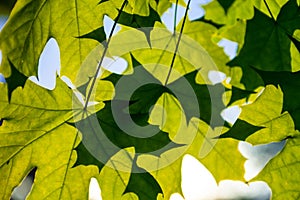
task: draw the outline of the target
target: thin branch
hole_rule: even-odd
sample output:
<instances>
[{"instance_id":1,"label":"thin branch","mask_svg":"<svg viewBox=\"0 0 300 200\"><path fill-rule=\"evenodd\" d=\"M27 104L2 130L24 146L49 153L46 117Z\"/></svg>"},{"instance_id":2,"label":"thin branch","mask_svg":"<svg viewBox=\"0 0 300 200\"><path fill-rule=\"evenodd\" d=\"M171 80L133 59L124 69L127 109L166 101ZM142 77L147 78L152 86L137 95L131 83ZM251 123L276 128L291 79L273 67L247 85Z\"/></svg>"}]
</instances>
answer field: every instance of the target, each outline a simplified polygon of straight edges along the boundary
<instances>
[{"instance_id":1,"label":"thin branch","mask_svg":"<svg viewBox=\"0 0 300 200\"><path fill-rule=\"evenodd\" d=\"M114 31L116 27L118 21L120 17L121 13L123 10L127 2L127 0L124 0L124 1L119 11L118 15L115 20L113 26L111 30L106 44L102 55L100 61L98 63L97 68L88 93L83 110L87 111L88 103L91 97L92 91L95 85L98 74L101 68L101 66L103 62L105 56L107 52L108 48L110 42Z\"/></svg>"},{"instance_id":2,"label":"thin branch","mask_svg":"<svg viewBox=\"0 0 300 200\"><path fill-rule=\"evenodd\" d=\"M173 34L177 33L176 32L177 17L178 4L178 0L176 0L175 10L174 15L174 21L173 30Z\"/></svg>"},{"instance_id":3,"label":"thin branch","mask_svg":"<svg viewBox=\"0 0 300 200\"><path fill-rule=\"evenodd\" d=\"M179 35L177 43L176 42L175 52L174 52L171 64L166 80L164 85L167 85L168 82L173 68L174 66L175 60L179 46L181 40L184 27L188 12L191 0L189 0L186 8L184 17L183 21Z\"/></svg>"}]
</instances>

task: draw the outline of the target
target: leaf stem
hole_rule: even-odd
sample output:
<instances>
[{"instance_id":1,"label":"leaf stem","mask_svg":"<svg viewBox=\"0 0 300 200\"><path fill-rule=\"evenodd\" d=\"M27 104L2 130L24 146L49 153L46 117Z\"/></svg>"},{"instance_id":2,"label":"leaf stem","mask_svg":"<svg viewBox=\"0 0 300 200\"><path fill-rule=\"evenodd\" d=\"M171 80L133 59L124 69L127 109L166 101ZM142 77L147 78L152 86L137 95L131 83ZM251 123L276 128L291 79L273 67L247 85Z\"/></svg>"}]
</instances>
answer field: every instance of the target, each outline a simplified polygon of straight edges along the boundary
<instances>
[{"instance_id":1,"label":"leaf stem","mask_svg":"<svg viewBox=\"0 0 300 200\"><path fill-rule=\"evenodd\" d=\"M269 6L266 1L267 0L264 0L264 3L266 6L270 15L271 15L271 17L276 23L276 21L273 15Z\"/></svg>"},{"instance_id":2,"label":"leaf stem","mask_svg":"<svg viewBox=\"0 0 300 200\"><path fill-rule=\"evenodd\" d=\"M186 8L185 13L183 20L183 21L179 35L177 43L176 42L175 52L174 52L171 64L166 80L164 85L167 85L168 82L173 68L174 66L176 56L178 51L179 45L181 40L184 27L188 12L191 0L189 0Z\"/></svg>"},{"instance_id":3,"label":"leaf stem","mask_svg":"<svg viewBox=\"0 0 300 200\"><path fill-rule=\"evenodd\" d=\"M176 32L177 17L178 4L178 0L176 0L175 10L174 15L174 21L173 30L173 34L177 33Z\"/></svg>"},{"instance_id":4,"label":"leaf stem","mask_svg":"<svg viewBox=\"0 0 300 200\"><path fill-rule=\"evenodd\" d=\"M127 2L127 0L124 0L124 1L119 11L118 15L114 21L114 23L109 35L109 36L106 43L105 42L105 47L103 53L99 62L98 62L96 71L92 81L91 86L88 92L88 93L83 110L86 111L88 106L88 103L91 97L92 91L95 85L98 74L101 68L101 66L103 62L105 56L107 52L108 48L110 42L114 31L116 27L118 21L120 17L121 13L123 10Z\"/></svg>"}]
</instances>

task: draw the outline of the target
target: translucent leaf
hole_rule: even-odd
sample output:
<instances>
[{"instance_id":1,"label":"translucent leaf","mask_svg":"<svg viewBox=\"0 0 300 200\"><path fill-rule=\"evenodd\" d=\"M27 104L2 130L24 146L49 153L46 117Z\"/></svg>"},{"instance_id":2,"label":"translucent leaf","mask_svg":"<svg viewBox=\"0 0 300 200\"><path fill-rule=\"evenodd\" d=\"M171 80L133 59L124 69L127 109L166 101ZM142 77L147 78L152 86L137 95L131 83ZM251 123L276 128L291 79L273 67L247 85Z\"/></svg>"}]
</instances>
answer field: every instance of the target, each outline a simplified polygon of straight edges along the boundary
<instances>
[{"instance_id":1,"label":"translucent leaf","mask_svg":"<svg viewBox=\"0 0 300 200\"><path fill-rule=\"evenodd\" d=\"M297 132L294 137L287 139L286 145L280 154L273 158L264 169L256 178L268 182L272 190L272 199L276 200L284 198L293 199L297 199L299 195L299 190L300 190L298 182L299 182L298 176L299 162L300 159L298 154L299 150L299 132Z\"/></svg>"},{"instance_id":2,"label":"translucent leaf","mask_svg":"<svg viewBox=\"0 0 300 200\"><path fill-rule=\"evenodd\" d=\"M9 18L7 24L1 32L1 40L0 45L2 52L4 58L1 65L1 71L7 78L11 73L8 59L22 73L28 77L37 75L39 57L50 37L56 38L61 51L61 75L67 75L73 81L77 75L79 67L90 51L97 45L96 41L80 39L76 38L102 25L102 20L103 12L97 8L98 0L93 0L74 2L67 2L59 0L53 1L40 1L38 2L29 0L27 1L18 1ZM55 15L51 14L55 9ZM110 13L111 9L105 11Z\"/></svg>"},{"instance_id":3,"label":"translucent leaf","mask_svg":"<svg viewBox=\"0 0 300 200\"><path fill-rule=\"evenodd\" d=\"M219 24L234 24L237 18L238 19L251 19L253 16L253 4L251 0L235 0L230 7L226 10L220 2L221 1L213 1L207 5L203 6L206 12L205 17L206 19L211 20Z\"/></svg>"},{"instance_id":4,"label":"translucent leaf","mask_svg":"<svg viewBox=\"0 0 300 200\"><path fill-rule=\"evenodd\" d=\"M0 146L1 153L0 160L0 171L3 175L0 180L2 186L0 193L3 199L9 198L13 188L17 186L30 170L37 167L34 184L28 199L50 198L57 199L78 199L86 198L88 189L89 179L97 172L97 168L90 166L88 167L80 166L72 168L76 160L77 155L74 149L79 144L79 138L78 131L73 127L65 123L73 118L73 113L78 112L81 108L72 106L72 92L60 79L56 79L57 85L53 91L46 90L28 80L23 89L19 87L12 93L12 97L10 103L6 96L1 96L0 103L1 114L0 118L4 120L0 130L1 139ZM7 89L6 85L2 84L0 86L1 93L6 93ZM63 100L60 95L64 95ZM76 180L80 177L80 181Z\"/></svg>"},{"instance_id":5,"label":"translucent leaf","mask_svg":"<svg viewBox=\"0 0 300 200\"><path fill-rule=\"evenodd\" d=\"M299 70L299 63L292 62L292 60L299 60L299 55L294 54L294 57L291 57L290 46L293 44L297 46L300 42L300 38L293 36L294 31L300 28L299 6L297 4L296 0L291 0L282 7L276 20L267 16L255 8L255 13L254 18L247 22L245 41L246 41L238 56L228 64L231 66L236 66L253 67L261 70L274 71L290 71L294 72ZM263 30L258 35L256 31L261 29Z\"/></svg>"},{"instance_id":6,"label":"translucent leaf","mask_svg":"<svg viewBox=\"0 0 300 200\"><path fill-rule=\"evenodd\" d=\"M277 89L276 87L269 85L271 86L267 86L263 93L257 99L254 103L247 105L242 106L242 112L240 116L238 121L233 126L230 130L220 137L232 137L238 139L245 140L253 144L259 144L268 143L272 141L280 141L284 139L289 136L292 136L294 131L294 123L289 113L284 111L282 114L283 98L283 94L280 88ZM262 134L265 137L261 137Z\"/></svg>"}]
</instances>

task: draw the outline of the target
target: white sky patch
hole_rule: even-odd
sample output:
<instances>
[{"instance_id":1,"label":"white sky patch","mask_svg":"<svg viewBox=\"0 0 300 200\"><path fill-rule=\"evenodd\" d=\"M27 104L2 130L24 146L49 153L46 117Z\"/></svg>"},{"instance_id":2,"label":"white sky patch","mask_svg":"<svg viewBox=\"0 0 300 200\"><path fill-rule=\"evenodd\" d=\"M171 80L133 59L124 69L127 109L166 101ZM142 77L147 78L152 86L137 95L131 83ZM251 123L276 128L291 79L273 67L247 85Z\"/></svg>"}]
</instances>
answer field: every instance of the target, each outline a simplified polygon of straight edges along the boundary
<instances>
[{"instance_id":1,"label":"white sky patch","mask_svg":"<svg viewBox=\"0 0 300 200\"><path fill-rule=\"evenodd\" d=\"M60 52L59 47L55 39L51 38L47 43L45 46L43 51L40 56L38 68L38 79L34 76L29 77L30 80L39 85L45 88L52 90L55 88L56 82L56 77L60 70Z\"/></svg>"},{"instance_id":2,"label":"white sky patch","mask_svg":"<svg viewBox=\"0 0 300 200\"><path fill-rule=\"evenodd\" d=\"M104 31L106 35L107 40L113 27L114 21L115 20L113 20L109 17L106 15L104 17L104 22L103 20L104 26ZM113 35L114 35L120 31L121 29L121 27L117 24L114 30Z\"/></svg>"},{"instance_id":3,"label":"white sky patch","mask_svg":"<svg viewBox=\"0 0 300 200\"><path fill-rule=\"evenodd\" d=\"M128 66L128 64L126 60L124 58L116 56L113 56L113 58L105 57L104 57L102 65L103 68L113 73L120 74L126 70Z\"/></svg>"},{"instance_id":4,"label":"white sky patch","mask_svg":"<svg viewBox=\"0 0 300 200\"><path fill-rule=\"evenodd\" d=\"M0 49L0 66L2 62L2 51Z\"/></svg>"},{"instance_id":5,"label":"white sky patch","mask_svg":"<svg viewBox=\"0 0 300 200\"><path fill-rule=\"evenodd\" d=\"M224 49L225 54L229 56L231 60L232 59L237 55L238 44L235 42L231 41L227 39L223 39L218 42L218 46L223 47Z\"/></svg>"},{"instance_id":6,"label":"white sky patch","mask_svg":"<svg viewBox=\"0 0 300 200\"><path fill-rule=\"evenodd\" d=\"M261 199L261 200L270 198L271 191L269 187L265 182L260 181L250 182L248 185L241 181L223 180L218 184L213 176L204 165L191 155L185 155L182 162L182 190L185 200L200 200L229 199ZM170 199L173 200L182 200L183 198L178 194L173 194Z\"/></svg>"},{"instance_id":7,"label":"white sky patch","mask_svg":"<svg viewBox=\"0 0 300 200\"><path fill-rule=\"evenodd\" d=\"M175 7L176 7L175 4L172 4L172 7L167 10L161 17L161 19L162 21L170 32L173 32L174 28L174 23ZM177 10L176 23L176 27L180 21L184 16L185 10L185 8L179 5L178 4Z\"/></svg>"},{"instance_id":8,"label":"white sky patch","mask_svg":"<svg viewBox=\"0 0 300 200\"><path fill-rule=\"evenodd\" d=\"M194 20L202 17L205 13L204 9L201 6L201 5L206 4L212 0L202 0L200 1L191 1L190 8L188 12L188 16L189 20L193 21ZM171 8L168 9L161 17L161 19L162 21L170 32L173 32L174 28L174 18L176 5L173 3ZM177 10L176 23L176 27L183 18L185 13L185 7L178 5ZM187 0L185 0L186 5L187 4Z\"/></svg>"},{"instance_id":9,"label":"white sky patch","mask_svg":"<svg viewBox=\"0 0 300 200\"><path fill-rule=\"evenodd\" d=\"M246 142L240 142L238 147L240 152L244 157L248 159L244 164L245 170L246 171L244 177L246 181L250 180L256 176L265 166L268 162L282 150L285 145L286 141L282 141L280 142L275 142L268 144L256 145L254 146Z\"/></svg>"},{"instance_id":10,"label":"white sky patch","mask_svg":"<svg viewBox=\"0 0 300 200\"><path fill-rule=\"evenodd\" d=\"M230 84L232 78L231 77L227 77L225 81L226 84Z\"/></svg>"},{"instance_id":11,"label":"white sky patch","mask_svg":"<svg viewBox=\"0 0 300 200\"><path fill-rule=\"evenodd\" d=\"M192 21L201 18L203 15L204 17L205 12L201 5L204 5L212 1L213 0L198 0L196 1L191 1L190 8L190 9L188 12L188 19ZM174 28L174 24L175 6L176 8L175 4L172 4L172 7L167 10L161 17L162 22L164 23L169 31L173 32ZM185 11L185 8L179 5L177 9L176 26L177 26L179 22L183 19ZM186 5L188 1L189 0L185 0Z\"/></svg>"},{"instance_id":12,"label":"white sky patch","mask_svg":"<svg viewBox=\"0 0 300 200\"><path fill-rule=\"evenodd\" d=\"M241 109L239 106L233 106L229 107L225 109L221 112L221 115L223 119L231 124L234 124L238 118L242 110Z\"/></svg>"},{"instance_id":13,"label":"white sky patch","mask_svg":"<svg viewBox=\"0 0 300 200\"><path fill-rule=\"evenodd\" d=\"M101 190L99 186L98 182L96 178L91 178L89 188L89 200L102 200L101 194Z\"/></svg>"},{"instance_id":14,"label":"white sky patch","mask_svg":"<svg viewBox=\"0 0 300 200\"><path fill-rule=\"evenodd\" d=\"M225 74L222 72L217 71L213 70L212 70L208 72L208 76L209 80L213 83L211 84L216 84L220 83L226 79L226 74Z\"/></svg>"},{"instance_id":15,"label":"white sky patch","mask_svg":"<svg viewBox=\"0 0 300 200\"><path fill-rule=\"evenodd\" d=\"M3 75L0 73L0 82L5 83L6 83L6 81Z\"/></svg>"},{"instance_id":16,"label":"white sky patch","mask_svg":"<svg viewBox=\"0 0 300 200\"><path fill-rule=\"evenodd\" d=\"M198 19L204 16L205 12L203 8L202 9L201 5L204 5L212 1L213 0L199 0L195 1L196 0L192 1L191 0L190 9L188 13L188 16L191 21L196 20L194 19ZM186 5L188 2L188 0L185 0Z\"/></svg>"},{"instance_id":17,"label":"white sky patch","mask_svg":"<svg viewBox=\"0 0 300 200\"><path fill-rule=\"evenodd\" d=\"M178 193L175 193L171 195L170 200L184 200L182 196Z\"/></svg>"},{"instance_id":18,"label":"white sky patch","mask_svg":"<svg viewBox=\"0 0 300 200\"><path fill-rule=\"evenodd\" d=\"M182 191L184 195L185 199L190 199L188 200L197 199L201 199L205 198L208 199L212 199L217 188L217 184L212 174L208 171L206 167L200 163L197 159L190 155L185 155L183 158L181 172L182 170Z\"/></svg>"},{"instance_id":19,"label":"white sky patch","mask_svg":"<svg viewBox=\"0 0 300 200\"><path fill-rule=\"evenodd\" d=\"M8 18L8 16L0 16L0 31L1 31L6 22Z\"/></svg>"}]
</instances>

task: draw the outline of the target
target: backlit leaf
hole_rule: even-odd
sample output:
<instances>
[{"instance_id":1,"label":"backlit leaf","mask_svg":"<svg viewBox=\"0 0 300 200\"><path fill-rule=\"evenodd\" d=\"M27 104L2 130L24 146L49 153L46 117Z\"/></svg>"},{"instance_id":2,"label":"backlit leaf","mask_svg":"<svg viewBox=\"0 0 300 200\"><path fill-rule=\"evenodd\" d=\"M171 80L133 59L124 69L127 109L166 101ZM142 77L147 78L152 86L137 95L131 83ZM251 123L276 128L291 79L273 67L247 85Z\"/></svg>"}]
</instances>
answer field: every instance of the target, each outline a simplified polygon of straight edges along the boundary
<instances>
[{"instance_id":1,"label":"backlit leaf","mask_svg":"<svg viewBox=\"0 0 300 200\"><path fill-rule=\"evenodd\" d=\"M270 71L290 71L294 72L299 70L299 63L293 63L292 60L299 60L300 53L294 55L295 58L291 57L291 44L298 45L300 38L294 38L293 34L296 29L300 29L300 14L299 7L296 0L292 0L285 4L281 9L276 21L255 8L255 13L254 18L247 22L247 26L245 39L245 43L239 54L229 65L234 66L238 65L248 67L254 67L261 70ZM264 31L257 33L258 29L263 29Z\"/></svg>"}]
</instances>

